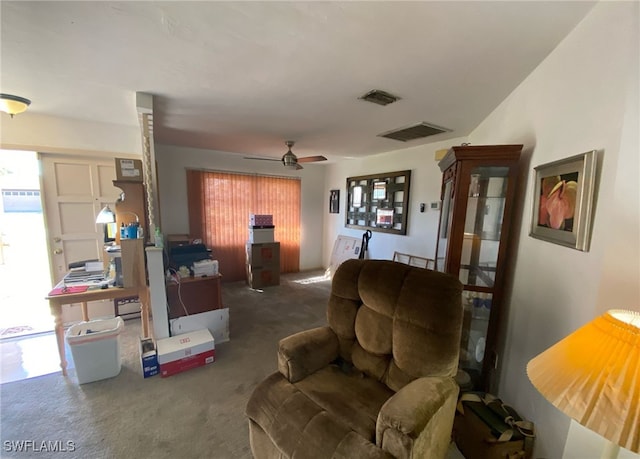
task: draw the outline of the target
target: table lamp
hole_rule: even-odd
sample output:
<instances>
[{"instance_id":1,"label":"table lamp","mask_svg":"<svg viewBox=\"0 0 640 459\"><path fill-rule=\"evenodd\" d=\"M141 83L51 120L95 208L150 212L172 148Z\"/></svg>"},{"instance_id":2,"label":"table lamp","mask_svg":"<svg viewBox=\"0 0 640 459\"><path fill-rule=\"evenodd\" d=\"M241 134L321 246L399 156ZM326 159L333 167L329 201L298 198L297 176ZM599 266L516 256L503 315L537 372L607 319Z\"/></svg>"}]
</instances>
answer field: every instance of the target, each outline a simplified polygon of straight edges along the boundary
<instances>
[{"instance_id":1,"label":"table lamp","mask_svg":"<svg viewBox=\"0 0 640 459\"><path fill-rule=\"evenodd\" d=\"M621 446L636 453L640 452L640 313L626 310L609 310L529 361L527 368L528 377L539 392L556 407L584 426L607 439L601 458L616 458Z\"/></svg>"},{"instance_id":2,"label":"table lamp","mask_svg":"<svg viewBox=\"0 0 640 459\"><path fill-rule=\"evenodd\" d=\"M106 206L102 208L96 218L96 223L112 223L116 221L116 216L114 212L110 208L107 204ZM129 211L120 211L120 214L130 214L134 216L136 223L139 223L139 218L137 214L133 212Z\"/></svg>"},{"instance_id":3,"label":"table lamp","mask_svg":"<svg viewBox=\"0 0 640 459\"><path fill-rule=\"evenodd\" d=\"M96 223L112 223L116 221L115 214L110 208L107 204L105 207L103 207L99 213L96 218Z\"/></svg>"}]
</instances>

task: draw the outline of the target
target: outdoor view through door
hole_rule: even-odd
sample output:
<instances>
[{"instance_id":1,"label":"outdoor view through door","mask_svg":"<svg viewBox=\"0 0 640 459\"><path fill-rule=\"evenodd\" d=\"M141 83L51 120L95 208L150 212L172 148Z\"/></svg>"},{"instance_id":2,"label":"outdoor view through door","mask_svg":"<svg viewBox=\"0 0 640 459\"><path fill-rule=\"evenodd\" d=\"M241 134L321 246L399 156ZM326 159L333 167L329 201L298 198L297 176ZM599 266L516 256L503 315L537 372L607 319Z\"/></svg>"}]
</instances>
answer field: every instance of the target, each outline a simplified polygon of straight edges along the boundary
<instances>
[{"instance_id":1,"label":"outdoor view through door","mask_svg":"<svg viewBox=\"0 0 640 459\"><path fill-rule=\"evenodd\" d=\"M0 150L0 187L2 194L0 201L0 275L2 288L0 292L0 339L53 330L54 320L51 315L48 303L44 298L51 287L51 279L46 238L45 222L42 207L38 159L36 152Z\"/></svg>"},{"instance_id":2,"label":"outdoor view through door","mask_svg":"<svg viewBox=\"0 0 640 459\"><path fill-rule=\"evenodd\" d=\"M246 244L248 240L249 214L272 214L275 227L275 241L280 242L280 268L282 273L299 272L300 238L300 178L292 178L209 171L187 170L190 233L193 238L201 238L206 245L213 250L213 257L219 261L220 270L224 281L234 281L246 279Z\"/></svg>"}]
</instances>

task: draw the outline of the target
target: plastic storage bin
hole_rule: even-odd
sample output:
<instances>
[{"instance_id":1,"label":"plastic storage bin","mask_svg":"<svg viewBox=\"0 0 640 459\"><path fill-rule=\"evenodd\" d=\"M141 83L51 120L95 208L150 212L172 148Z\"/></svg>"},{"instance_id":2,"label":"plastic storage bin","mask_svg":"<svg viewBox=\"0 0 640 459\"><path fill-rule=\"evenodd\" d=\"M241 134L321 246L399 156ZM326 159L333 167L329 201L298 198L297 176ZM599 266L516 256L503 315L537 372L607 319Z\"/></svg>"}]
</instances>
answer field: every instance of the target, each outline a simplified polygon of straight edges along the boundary
<instances>
[{"instance_id":1,"label":"plastic storage bin","mask_svg":"<svg viewBox=\"0 0 640 459\"><path fill-rule=\"evenodd\" d=\"M74 361L77 377L80 384L92 382L117 376L120 372L121 367L120 334L125 324L120 316L112 319L94 320L77 324L70 327L66 333L66 340L70 348Z\"/></svg>"}]
</instances>

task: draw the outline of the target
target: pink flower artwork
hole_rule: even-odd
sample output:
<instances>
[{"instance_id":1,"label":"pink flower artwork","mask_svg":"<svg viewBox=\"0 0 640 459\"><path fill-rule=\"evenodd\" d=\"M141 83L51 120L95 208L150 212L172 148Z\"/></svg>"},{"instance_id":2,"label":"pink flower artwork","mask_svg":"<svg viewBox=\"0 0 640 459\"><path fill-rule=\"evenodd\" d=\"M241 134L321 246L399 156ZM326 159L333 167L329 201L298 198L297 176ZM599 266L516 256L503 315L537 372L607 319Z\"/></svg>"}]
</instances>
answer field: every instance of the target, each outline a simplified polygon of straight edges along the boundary
<instances>
[{"instance_id":1,"label":"pink flower artwork","mask_svg":"<svg viewBox=\"0 0 640 459\"><path fill-rule=\"evenodd\" d=\"M569 179L574 177L550 176L542 179L541 184L541 192L539 204L539 208L538 225L560 230L572 231L572 220L575 213L575 209L577 193L577 181Z\"/></svg>"}]
</instances>

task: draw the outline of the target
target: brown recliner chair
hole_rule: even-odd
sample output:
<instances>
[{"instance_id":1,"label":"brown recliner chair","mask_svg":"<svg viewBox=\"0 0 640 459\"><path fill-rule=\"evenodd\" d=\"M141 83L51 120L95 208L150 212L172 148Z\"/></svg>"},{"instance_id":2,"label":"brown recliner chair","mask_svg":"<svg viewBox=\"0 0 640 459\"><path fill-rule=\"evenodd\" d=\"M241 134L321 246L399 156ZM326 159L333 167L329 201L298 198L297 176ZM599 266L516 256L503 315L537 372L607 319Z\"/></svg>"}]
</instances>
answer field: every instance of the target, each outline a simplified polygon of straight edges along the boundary
<instances>
[{"instance_id":1,"label":"brown recliner chair","mask_svg":"<svg viewBox=\"0 0 640 459\"><path fill-rule=\"evenodd\" d=\"M446 274L385 260L348 260L339 267L334 276L327 314L329 325L297 333L280 341L278 353L278 371L268 377L256 387L246 407L253 455L257 458L413 458L440 459L445 457L449 445L459 387L454 379L457 369L462 318L461 294L462 286L456 278Z\"/></svg>"}]
</instances>

